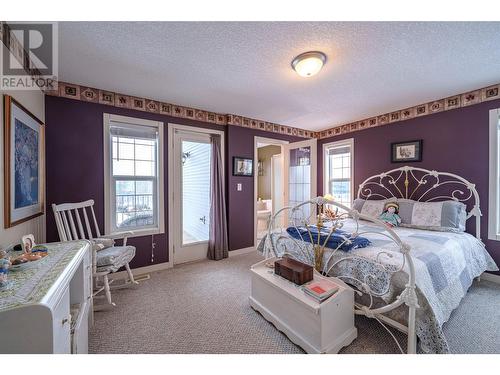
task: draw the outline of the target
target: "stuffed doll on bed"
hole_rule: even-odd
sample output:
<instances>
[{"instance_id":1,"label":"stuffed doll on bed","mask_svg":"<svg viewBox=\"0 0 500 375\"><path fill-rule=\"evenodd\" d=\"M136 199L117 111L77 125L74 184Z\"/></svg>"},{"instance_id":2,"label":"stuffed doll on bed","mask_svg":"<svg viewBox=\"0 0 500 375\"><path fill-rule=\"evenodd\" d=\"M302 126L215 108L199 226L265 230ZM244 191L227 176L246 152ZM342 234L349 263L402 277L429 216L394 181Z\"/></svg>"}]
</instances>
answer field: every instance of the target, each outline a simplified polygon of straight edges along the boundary
<instances>
[{"instance_id":1,"label":"stuffed doll on bed","mask_svg":"<svg viewBox=\"0 0 500 375\"><path fill-rule=\"evenodd\" d=\"M400 225L401 223L401 218L398 214L399 212L399 205L394 202L390 202L385 205L384 210L379 216L379 219L384 222L387 226L392 227L396 227Z\"/></svg>"}]
</instances>

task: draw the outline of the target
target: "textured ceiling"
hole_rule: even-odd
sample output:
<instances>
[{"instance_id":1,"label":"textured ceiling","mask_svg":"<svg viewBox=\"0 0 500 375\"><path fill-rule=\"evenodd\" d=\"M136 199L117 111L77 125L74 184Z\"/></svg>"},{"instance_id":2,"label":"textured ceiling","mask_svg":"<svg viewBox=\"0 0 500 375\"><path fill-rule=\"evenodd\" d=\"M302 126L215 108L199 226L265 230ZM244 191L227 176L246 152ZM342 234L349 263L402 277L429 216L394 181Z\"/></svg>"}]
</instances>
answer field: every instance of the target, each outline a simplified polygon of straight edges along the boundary
<instances>
[{"instance_id":1,"label":"textured ceiling","mask_svg":"<svg viewBox=\"0 0 500 375\"><path fill-rule=\"evenodd\" d=\"M407 107L500 82L500 23L330 22L321 23L289 22L170 22L82 22L74 23L62 22L59 28L59 78L64 81L221 113L231 113L310 130L318 130ZM316 77L301 78L289 67L293 57L308 50L321 50L329 57L326 65Z\"/></svg>"}]
</instances>

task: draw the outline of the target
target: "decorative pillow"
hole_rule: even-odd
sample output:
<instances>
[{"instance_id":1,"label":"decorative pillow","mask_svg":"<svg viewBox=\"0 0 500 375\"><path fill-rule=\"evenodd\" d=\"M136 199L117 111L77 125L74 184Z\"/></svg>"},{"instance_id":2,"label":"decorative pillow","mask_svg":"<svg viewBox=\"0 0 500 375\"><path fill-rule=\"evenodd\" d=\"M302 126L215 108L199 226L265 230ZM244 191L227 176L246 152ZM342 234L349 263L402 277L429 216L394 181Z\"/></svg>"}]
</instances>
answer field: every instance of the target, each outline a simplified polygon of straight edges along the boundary
<instances>
[{"instance_id":1,"label":"decorative pillow","mask_svg":"<svg viewBox=\"0 0 500 375\"><path fill-rule=\"evenodd\" d=\"M353 203L353 208L362 214L376 218L382 213L385 204L390 201L396 201L400 207L398 213L401 218L401 226L405 227L428 230L457 232L461 232L465 231L465 226L467 213L465 204L453 200L437 202L422 202L406 199L398 199L393 198L382 200L371 200L355 199Z\"/></svg>"},{"instance_id":2,"label":"decorative pillow","mask_svg":"<svg viewBox=\"0 0 500 375\"><path fill-rule=\"evenodd\" d=\"M353 203L353 209L357 210L361 214L375 218L378 218L383 211L386 203L390 201L396 201L395 197L390 199L378 200L373 200L355 199Z\"/></svg>"},{"instance_id":3,"label":"decorative pillow","mask_svg":"<svg viewBox=\"0 0 500 375\"><path fill-rule=\"evenodd\" d=\"M399 214L402 220L401 226L419 229L442 231L461 232L465 231L466 211L466 207L463 203L455 201L427 202L420 202L402 199L397 201L400 207Z\"/></svg>"}]
</instances>

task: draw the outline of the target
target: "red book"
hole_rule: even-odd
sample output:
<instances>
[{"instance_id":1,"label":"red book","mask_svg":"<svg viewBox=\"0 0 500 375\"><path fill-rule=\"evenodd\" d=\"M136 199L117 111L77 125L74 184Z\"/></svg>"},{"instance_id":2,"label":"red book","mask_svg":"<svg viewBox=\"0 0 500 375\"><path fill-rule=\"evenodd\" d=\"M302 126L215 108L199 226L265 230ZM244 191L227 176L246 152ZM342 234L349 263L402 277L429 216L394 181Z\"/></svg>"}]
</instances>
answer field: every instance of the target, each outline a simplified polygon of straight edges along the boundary
<instances>
[{"instance_id":1,"label":"red book","mask_svg":"<svg viewBox=\"0 0 500 375\"><path fill-rule=\"evenodd\" d=\"M303 289L305 293L313 297L321 302L323 301L337 292L339 288L334 282L324 279L322 279L317 281L313 281L308 284L304 285Z\"/></svg>"},{"instance_id":2,"label":"red book","mask_svg":"<svg viewBox=\"0 0 500 375\"><path fill-rule=\"evenodd\" d=\"M310 289L318 294L322 294L326 292L326 290L325 290L319 286L317 285L310 287Z\"/></svg>"}]
</instances>

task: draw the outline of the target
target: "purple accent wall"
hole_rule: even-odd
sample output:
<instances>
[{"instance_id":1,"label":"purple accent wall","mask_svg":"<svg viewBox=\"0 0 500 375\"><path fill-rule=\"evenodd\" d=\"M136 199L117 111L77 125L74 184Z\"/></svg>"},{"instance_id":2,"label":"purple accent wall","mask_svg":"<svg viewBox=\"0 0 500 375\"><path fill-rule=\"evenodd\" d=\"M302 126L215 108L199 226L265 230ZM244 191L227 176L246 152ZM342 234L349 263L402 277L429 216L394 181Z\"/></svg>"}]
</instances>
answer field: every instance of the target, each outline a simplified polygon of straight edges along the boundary
<instances>
[{"instance_id":1,"label":"purple accent wall","mask_svg":"<svg viewBox=\"0 0 500 375\"><path fill-rule=\"evenodd\" d=\"M47 219L47 242L59 241L54 219L51 208L51 203L75 202L91 199L95 199L95 208L97 220L101 230L104 230L104 183L103 128L103 114L108 113L174 123L221 130L226 128L222 126L150 113L73 100L65 98L46 96L45 102L46 138L46 171ZM137 247L137 254L130 266L135 268L168 261L168 231L166 227L166 233L153 236L156 244L154 261L151 263L151 254L152 236L137 237L129 239L129 243ZM167 181L168 153L165 141L164 165L165 169L165 221L168 217L168 185ZM165 128L164 136L168 136Z\"/></svg>"},{"instance_id":2,"label":"purple accent wall","mask_svg":"<svg viewBox=\"0 0 500 375\"><path fill-rule=\"evenodd\" d=\"M362 181L372 175L403 166L401 163L391 163L391 155L390 144L394 142L423 139L423 162L408 163L408 165L452 173L462 176L475 184L479 194L482 212L481 227L481 236L486 245L487 249L498 264L500 264L500 242L488 240L488 211L489 177L488 173L489 159L489 109L500 108L500 99L467 107L426 116L330 138L320 140L318 144L318 171L323 171L322 145L329 142L350 138L354 138L354 194L357 194L357 188ZM323 174L318 172L318 192L323 193ZM472 219L468 223L468 231L474 233Z\"/></svg>"},{"instance_id":3,"label":"purple accent wall","mask_svg":"<svg viewBox=\"0 0 500 375\"><path fill-rule=\"evenodd\" d=\"M226 156L228 176L226 189L227 193L228 207L228 215L229 245L231 250L239 249L249 247L254 245L254 179L250 177L238 176L232 176L232 160L233 156L238 156L250 158L254 158L254 137L256 136L284 140L291 142L304 140L304 138L267 132L255 129L251 129L233 126L228 126L226 131L227 137L227 158ZM242 191L237 191L237 184L242 183ZM254 173L257 164L254 160Z\"/></svg>"},{"instance_id":4,"label":"purple accent wall","mask_svg":"<svg viewBox=\"0 0 500 375\"><path fill-rule=\"evenodd\" d=\"M91 198L95 200L96 215L100 228L104 229L104 207L103 114L108 113L200 127L225 131L226 139L225 151L226 157L226 181L229 239L229 249L233 250L253 246L254 194L253 178L232 176L232 156L254 157L254 136L297 141L303 138L271 133L258 130L231 126L223 126L139 111L124 109L93 103L58 97L46 96L45 102L46 124L46 188L48 213L47 218L47 241L59 241L51 207L51 203L76 202L86 200ZM135 268L168 261L168 226L165 234L154 235L156 245L154 262L151 262L151 236L138 237L129 239L129 243L137 247L137 254L130 266ZM165 141L165 218L168 217L168 179L167 168L168 149ZM235 185L240 181L243 185L243 191L237 193Z\"/></svg>"}]
</instances>

